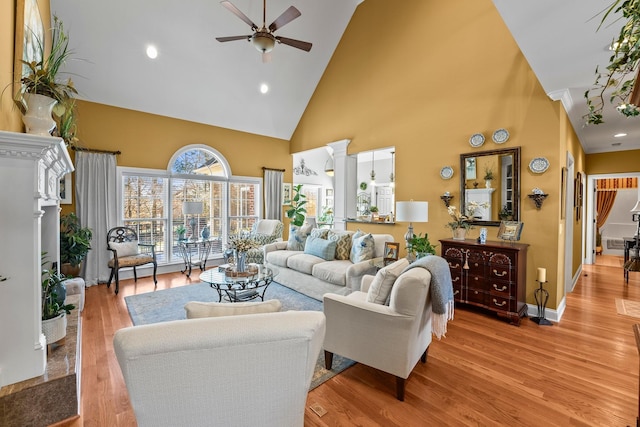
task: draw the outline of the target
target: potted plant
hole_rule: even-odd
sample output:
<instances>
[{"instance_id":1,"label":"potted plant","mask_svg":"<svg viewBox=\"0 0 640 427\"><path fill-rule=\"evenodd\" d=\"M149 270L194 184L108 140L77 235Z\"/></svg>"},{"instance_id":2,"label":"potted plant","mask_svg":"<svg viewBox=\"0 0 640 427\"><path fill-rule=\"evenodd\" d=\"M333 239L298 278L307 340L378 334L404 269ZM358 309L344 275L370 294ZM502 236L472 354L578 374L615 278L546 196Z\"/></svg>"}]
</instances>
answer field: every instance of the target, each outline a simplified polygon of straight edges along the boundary
<instances>
[{"instance_id":1,"label":"potted plant","mask_svg":"<svg viewBox=\"0 0 640 427\"><path fill-rule=\"evenodd\" d=\"M62 216L60 220L61 224L60 233L60 252L61 272L70 276L77 276L80 271L81 263L85 258L88 252L91 248L92 230L89 228L81 228L79 220L73 211L72 213Z\"/></svg>"},{"instance_id":2,"label":"potted plant","mask_svg":"<svg viewBox=\"0 0 640 427\"><path fill-rule=\"evenodd\" d=\"M601 255L603 250L602 245L602 237L600 231L599 233L599 228L596 227L596 255Z\"/></svg>"},{"instance_id":3,"label":"potted plant","mask_svg":"<svg viewBox=\"0 0 640 427\"><path fill-rule=\"evenodd\" d=\"M63 338L66 334L66 325L67 323L66 314L70 314L70 311L76 307L72 304L64 304L65 294L63 281L67 278L65 276L55 271L44 269L42 273L42 329L48 345Z\"/></svg>"},{"instance_id":4,"label":"potted plant","mask_svg":"<svg viewBox=\"0 0 640 427\"><path fill-rule=\"evenodd\" d=\"M428 255L436 255L435 246L430 243L427 232L425 233L424 238L421 234L415 235L410 239L408 241L409 246L407 248L411 253L415 254L418 259Z\"/></svg>"},{"instance_id":5,"label":"potted plant","mask_svg":"<svg viewBox=\"0 0 640 427\"><path fill-rule=\"evenodd\" d=\"M494 179L494 175L491 168L491 167L486 166L488 167L485 167L485 173L484 177L485 183L486 188L491 188L491 184L493 179Z\"/></svg>"},{"instance_id":6,"label":"potted plant","mask_svg":"<svg viewBox=\"0 0 640 427\"><path fill-rule=\"evenodd\" d=\"M371 214L371 220L373 221L377 220L378 216L379 208L378 210L377 206L371 205L373 206L370 206L369 210Z\"/></svg>"},{"instance_id":7,"label":"potted plant","mask_svg":"<svg viewBox=\"0 0 640 427\"><path fill-rule=\"evenodd\" d=\"M303 186L302 184L298 184L293 187L294 194L295 194L291 201L291 208L286 211L287 217L291 219L291 224L299 227L303 225L305 220L306 208L303 206L307 203L306 199L306 195L302 194L301 190Z\"/></svg>"},{"instance_id":8,"label":"potted plant","mask_svg":"<svg viewBox=\"0 0 640 427\"><path fill-rule=\"evenodd\" d=\"M501 221L502 220L511 220L513 219L513 215L512 211L508 208L506 204L502 206L502 208L498 214Z\"/></svg>"},{"instance_id":9,"label":"potted plant","mask_svg":"<svg viewBox=\"0 0 640 427\"><path fill-rule=\"evenodd\" d=\"M55 15L52 31L52 45L50 53L46 56L44 41L35 36L35 47L41 60L28 62L23 60L22 63L29 69L29 74L21 78L21 90L16 96L16 102L25 114L23 119L30 133L34 133L47 135L57 125L58 133L67 143L71 144L75 143L75 104L71 97L78 93L69 77L66 82L60 81L58 76L61 66L68 60L72 53L68 46L69 40L62 23ZM36 116L39 112L46 116L40 117ZM53 110L54 121L51 116ZM22 102L23 97L26 107Z\"/></svg>"},{"instance_id":10,"label":"potted plant","mask_svg":"<svg viewBox=\"0 0 640 427\"><path fill-rule=\"evenodd\" d=\"M186 230L185 226L181 224L180 225L176 226L175 231L179 240L185 240Z\"/></svg>"}]
</instances>

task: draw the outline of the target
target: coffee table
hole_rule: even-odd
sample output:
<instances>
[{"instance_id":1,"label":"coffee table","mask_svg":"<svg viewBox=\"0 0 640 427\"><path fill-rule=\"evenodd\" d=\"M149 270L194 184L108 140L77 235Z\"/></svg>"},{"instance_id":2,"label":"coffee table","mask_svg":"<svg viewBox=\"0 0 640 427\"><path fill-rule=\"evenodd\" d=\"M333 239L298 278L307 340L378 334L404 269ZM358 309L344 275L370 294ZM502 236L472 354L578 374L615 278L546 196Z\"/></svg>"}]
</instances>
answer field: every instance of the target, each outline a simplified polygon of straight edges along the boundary
<instances>
[{"instance_id":1,"label":"coffee table","mask_svg":"<svg viewBox=\"0 0 640 427\"><path fill-rule=\"evenodd\" d=\"M200 274L200 280L209 283L212 288L216 290L219 296L219 301L240 302L248 301L259 298L264 302L264 295L269 284L273 281L274 273L272 269L255 264L250 264L250 266L257 266L257 273L248 276L238 277L229 276L225 272L227 266L221 266L206 271Z\"/></svg>"}]
</instances>

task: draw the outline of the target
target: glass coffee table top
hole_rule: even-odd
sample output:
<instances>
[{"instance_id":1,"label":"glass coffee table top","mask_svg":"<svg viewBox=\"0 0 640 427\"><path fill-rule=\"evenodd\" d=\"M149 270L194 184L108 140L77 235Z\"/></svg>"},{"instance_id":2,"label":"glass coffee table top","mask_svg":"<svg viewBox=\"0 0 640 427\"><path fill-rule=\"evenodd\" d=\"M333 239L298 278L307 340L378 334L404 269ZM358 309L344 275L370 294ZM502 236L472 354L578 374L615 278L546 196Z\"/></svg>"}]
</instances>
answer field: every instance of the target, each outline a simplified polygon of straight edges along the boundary
<instances>
[{"instance_id":1,"label":"glass coffee table top","mask_svg":"<svg viewBox=\"0 0 640 427\"><path fill-rule=\"evenodd\" d=\"M219 296L219 301L225 300L231 302L249 301L258 298L264 301L264 294L267 288L273 279L274 273L272 269L256 264L249 264L247 267L248 272L237 272L228 265L223 265L206 271L200 274L200 280L209 283L211 287L217 291Z\"/></svg>"}]
</instances>

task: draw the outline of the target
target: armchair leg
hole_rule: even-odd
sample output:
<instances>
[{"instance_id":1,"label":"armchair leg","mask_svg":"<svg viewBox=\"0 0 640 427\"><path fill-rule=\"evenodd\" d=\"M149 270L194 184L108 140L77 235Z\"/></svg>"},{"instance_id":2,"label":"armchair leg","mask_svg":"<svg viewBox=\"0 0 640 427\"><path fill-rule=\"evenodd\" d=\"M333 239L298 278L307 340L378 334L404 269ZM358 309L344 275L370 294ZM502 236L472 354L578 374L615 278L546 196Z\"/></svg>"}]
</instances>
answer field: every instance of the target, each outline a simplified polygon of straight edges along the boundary
<instances>
[{"instance_id":1,"label":"armchair leg","mask_svg":"<svg viewBox=\"0 0 640 427\"><path fill-rule=\"evenodd\" d=\"M154 284L157 288L157 280L156 276L157 270L157 262L154 261L153 264L153 276Z\"/></svg>"},{"instance_id":2,"label":"armchair leg","mask_svg":"<svg viewBox=\"0 0 640 427\"><path fill-rule=\"evenodd\" d=\"M422 363L426 363L428 354L429 347L427 347L427 348L421 357L421 361Z\"/></svg>"},{"instance_id":3,"label":"armchair leg","mask_svg":"<svg viewBox=\"0 0 640 427\"><path fill-rule=\"evenodd\" d=\"M405 391L405 379L400 377L396 377L396 391L397 399L400 401L404 401Z\"/></svg>"},{"instance_id":4,"label":"armchair leg","mask_svg":"<svg viewBox=\"0 0 640 427\"><path fill-rule=\"evenodd\" d=\"M116 270L115 273L115 283L116 281L115 294L117 295L119 291L119 270Z\"/></svg>"},{"instance_id":5,"label":"armchair leg","mask_svg":"<svg viewBox=\"0 0 640 427\"><path fill-rule=\"evenodd\" d=\"M333 357L333 353L325 350L324 352L325 360L325 369L330 370L331 370L332 366Z\"/></svg>"},{"instance_id":6,"label":"armchair leg","mask_svg":"<svg viewBox=\"0 0 640 427\"><path fill-rule=\"evenodd\" d=\"M133 267L134 278L134 282L137 282L137 275L136 266Z\"/></svg>"},{"instance_id":7,"label":"armchair leg","mask_svg":"<svg viewBox=\"0 0 640 427\"><path fill-rule=\"evenodd\" d=\"M107 288L110 288L111 283L113 278L114 278L114 270L115 269L111 268L110 276L107 283Z\"/></svg>"}]
</instances>

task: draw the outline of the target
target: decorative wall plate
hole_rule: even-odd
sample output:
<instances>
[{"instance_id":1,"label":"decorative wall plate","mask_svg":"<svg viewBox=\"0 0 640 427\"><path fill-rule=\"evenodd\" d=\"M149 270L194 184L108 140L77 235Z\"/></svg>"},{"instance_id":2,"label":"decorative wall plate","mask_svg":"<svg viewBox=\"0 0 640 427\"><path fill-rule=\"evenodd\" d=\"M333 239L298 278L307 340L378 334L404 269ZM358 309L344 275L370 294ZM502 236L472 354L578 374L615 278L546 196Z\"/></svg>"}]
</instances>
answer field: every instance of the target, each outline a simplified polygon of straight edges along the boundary
<instances>
[{"instance_id":1,"label":"decorative wall plate","mask_svg":"<svg viewBox=\"0 0 640 427\"><path fill-rule=\"evenodd\" d=\"M539 158L535 158L530 162L529 167L530 170L535 173L541 173L545 172L548 168L549 166L549 162L546 158L542 157L537 157Z\"/></svg>"},{"instance_id":2,"label":"decorative wall plate","mask_svg":"<svg viewBox=\"0 0 640 427\"><path fill-rule=\"evenodd\" d=\"M493 133L492 138L492 139L495 143L500 144L505 143L509 138L509 134L507 130L505 129L498 129Z\"/></svg>"},{"instance_id":3,"label":"decorative wall plate","mask_svg":"<svg viewBox=\"0 0 640 427\"><path fill-rule=\"evenodd\" d=\"M470 138L469 142L472 147L479 147L483 145L485 141L485 139L484 135L480 133L473 134Z\"/></svg>"},{"instance_id":4,"label":"decorative wall plate","mask_svg":"<svg viewBox=\"0 0 640 427\"><path fill-rule=\"evenodd\" d=\"M446 180L452 178L452 177L454 173L453 168L449 166L446 166L442 168L440 172L441 178Z\"/></svg>"}]
</instances>

